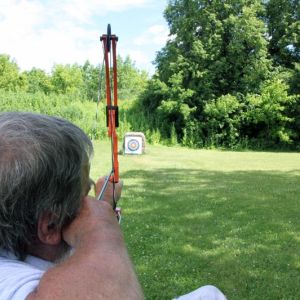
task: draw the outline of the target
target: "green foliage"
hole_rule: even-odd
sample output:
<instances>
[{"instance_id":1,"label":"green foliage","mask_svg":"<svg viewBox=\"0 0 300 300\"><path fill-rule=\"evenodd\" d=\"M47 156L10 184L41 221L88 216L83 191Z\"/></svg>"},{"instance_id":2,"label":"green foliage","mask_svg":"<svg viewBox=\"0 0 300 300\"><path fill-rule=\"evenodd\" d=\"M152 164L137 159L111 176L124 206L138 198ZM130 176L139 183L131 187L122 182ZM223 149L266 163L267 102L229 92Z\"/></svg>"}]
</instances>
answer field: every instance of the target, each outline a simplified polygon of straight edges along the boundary
<instances>
[{"instance_id":1,"label":"green foliage","mask_svg":"<svg viewBox=\"0 0 300 300\"><path fill-rule=\"evenodd\" d=\"M11 60L9 56L4 54L0 54L0 89L11 90L13 91L22 90L26 84L26 79L25 77L20 75L19 72L18 66L15 62Z\"/></svg>"},{"instance_id":2,"label":"green foliage","mask_svg":"<svg viewBox=\"0 0 300 300\"><path fill-rule=\"evenodd\" d=\"M58 94L75 94L79 95L83 87L83 76L81 68L77 65L63 65L57 64L59 65L55 65L53 69L51 78L51 82L53 86L53 91Z\"/></svg>"},{"instance_id":3,"label":"green foliage","mask_svg":"<svg viewBox=\"0 0 300 300\"><path fill-rule=\"evenodd\" d=\"M160 104L163 99L167 98L168 94L168 86L163 82L158 79L158 78L154 77L148 82L146 90L142 93L140 102L141 106L142 107L144 112L149 113L153 113L153 112Z\"/></svg>"},{"instance_id":4,"label":"green foliage","mask_svg":"<svg viewBox=\"0 0 300 300\"><path fill-rule=\"evenodd\" d=\"M173 146L178 144L177 135L174 123L172 123L170 137L169 145Z\"/></svg>"},{"instance_id":5,"label":"green foliage","mask_svg":"<svg viewBox=\"0 0 300 300\"><path fill-rule=\"evenodd\" d=\"M105 76L104 66L94 66L87 60L82 67L76 64L70 65L64 65L58 64L53 67L51 74L47 74L44 70L34 68L28 71L20 72L16 63L10 59L9 55L0 55L0 89L4 89L8 91L25 91L29 93L43 93L47 95L53 93L61 95L66 95L79 96L85 99L96 101L100 99L105 99L106 95ZM128 55L124 61L119 55L117 60L118 70L118 93L119 99L128 99L135 100L144 90L148 80L148 75L145 71L141 71L135 67L134 63Z\"/></svg>"},{"instance_id":6,"label":"green foliage","mask_svg":"<svg viewBox=\"0 0 300 300\"><path fill-rule=\"evenodd\" d=\"M146 133L147 140L150 144L157 145L161 143L162 142L162 138L159 130L157 129L155 129L155 130L151 132L152 131L147 130Z\"/></svg>"},{"instance_id":7,"label":"green foliage","mask_svg":"<svg viewBox=\"0 0 300 300\"><path fill-rule=\"evenodd\" d=\"M164 48L159 51L155 61L157 69L155 74L149 81L146 72L138 70L130 57L122 58L118 55L118 96L122 100L120 115L123 120L119 129L121 133L131 130L144 132L151 143L161 143L171 145L179 144L190 147L224 147L234 149L246 147L257 148L275 148L288 147L300 150L300 2L293 0L236 0L232 1L206 0L169 0L164 14L170 30L170 37ZM0 55L0 88L10 91L20 91L48 95L64 95L70 99L76 99L77 104L61 106L61 112L69 118L78 120L82 117L80 104L87 100L97 101L105 98L105 77L103 65L95 67L87 61L83 66L75 65L55 65L50 75L38 69L20 73L17 64L6 55ZM98 137L105 133L104 127L93 129L88 121L82 124L92 136Z\"/></svg>"},{"instance_id":8,"label":"green foliage","mask_svg":"<svg viewBox=\"0 0 300 300\"><path fill-rule=\"evenodd\" d=\"M287 109L295 103L295 98L287 94L288 86L279 80L275 79L266 83L263 87L260 95L247 95L246 99L248 106L248 110L244 117L249 126L253 131L251 135L266 141L268 143L291 143L292 139L292 133L289 129L289 124L294 120L287 115Z\"/></svg>"},{"instance_id":9,"label":"green foliage","mask_svg":"<svg viewBox=\"0 0 300 300\"><path fill-rule=\"evenodd\" d=\"M88 61L86 61L84 65L82 67L82 73L84 85L83 86L83 93L86 97L86 98L90 100L97 101L98 99L98 93L102 92L100 97L104 98L105 93L104 88L104 80L105 80L104 76L100 77L100 66L94 66ZM99 86L103 86L103 90L99 91Z\"/></svg>"},{"instance_id":10,"label":"green foliage","mask_svg":"<svg viewBox=\"0 0 300 300\"><path fill-rule=\"evenodd\" d=\"M193 91L182 88L182 75L179 73L172 76L169 81L170 87L159 79L155 77L149 81L146 91L142 94L141 99L133 110L134 112L140 111L147 120L149 129L150 128L156 129L153 131L159 130L161 134L161 138L166 141L176 134L176 141L178 136L183 136L183 132L182 130L185 126L188 119L189 119L190 115L195 109L188 106L185 102L189 101L193 95ZM172 127L176 131L172 133Z\"/></svg>"},{"instance_id":11,"label":"green foliage","mask_svg":"<svg viewBox=\"0 0 300 300\"><path fill-rule=\"evenodd\" d=\"M266 2L266 17L269 39L269 46L268 44L269 53L272 58L275 65L291 71L292 77L290 83L292 92L296 94L300 94L299 79L300 49L300 2L292 0L270 0Z\"/></svg>"},{"instance_id":12,"label":"green foliage","mask_svg":"<svg viewBox=\"0 0 300 300\"><path fill-rule=\"evenodd\" d=\"M204 111L207 117L207 122L206 127L208 131L208 137L210 137L209 146L221 146L234 147L239 141L239 132L240 126L242 105L236 97L231 95L226 95L207 103L205 107Z\"/></svg>"},{"instance_id":13,"label":"green foliage","mask_svg":"<svg viewBox=\"0 0 300 300\"><path fill-rule=\"evenodd\" d=\"M106 89L104 71L103 66L94 66L87 61L82 67L76 64L72 65L55 65L50 75L41 70L34 68L30 71L20 72L16 63L10 59L9 55L0 55L0 111L9 111L14 110L25 111L29 111L59 116L67 119L81 127L91 138L105 138L107 134L105 111L104 105ZM119 55L118 60L118 82L119 86L120 126L118 130L120 138L128 131L132 131L132 126L129 120L132 119L136 127L149 128L142 118L138 124L136 116L127 118L127 111L133 102L144 90L148 80L147 72L138 70L128 55L124 61ZM96 104L96 100L101 100L98 109L98 121L95 120ZM153 140L158 142L160 139L155 132ZM128 97L129 101L124 101L124 97Z\"/></svg>"},{"instance_id":14,"label":"green foliage","mask_svg":"<svg viewBox=\"0 0 300 300\"><path fill-rule=\"evenodd\" d=\"M78 96L77 98L69 95L54 95L48 96L43 93L34 93L36 94L21 92L16 93L0 90L0 111L25 111L57 116L67 119L80 127L92 138L106 137L106 131L105 110L102 104L100 105L98 122L95 119L95 103L88 101L82 101Z\"/></svg>"},{"instance_id":15,"label":"green foliage","mask_svg":"<svg viewBox=\"0 0 300 300\"><path fill-rule=\"evenodd\" d=\"M237 1L230 3L224 1L193 0L189 1L169 1L165 14L171 33L174 37L159 54L156 60L160 77L166 83L173 73L183 72L183 86L193 90L198 99L195 99L197 106L204 106L203 101L210 100L223 95L258 91L261 81L268 77L271 64L267 57L267 42L265 38L266 32L264 24L259 17L263 8L259 1Z\"/></svg>"},{"instance_id":16,"label":"green foliage","mask_svg":"<svg viewBox=\"0 0 300 300\"><path fill-rule=\"evenodd\" d=\"M134 100L137 96L141 94L145 88L148 79L148 75L145 71L141 71L136 68L134 63L128 55L124 60L119 55L117 61L118 69L118 90L119 95L118 95L120 99L129 99Z\"/></svg>"},{"instance_id":17,"label":"green foliage","mask_svg":"<svg viewBox=\"0 0 300 300\"><path fill-rule=\"evenodd\" d=\"M135 100L145 89L148 79L148 75L145 71L137 69L134 63L128 55L124 60L121 56L117 56L117 71L118 93L118 99L125 100ZM87 62L84 67L85 85L86 89L90 89L87 93L89 96L89 91L92 91L93 95L87 97L90 99L97 99L98 97L101 99L105 99L106 95L105 72L104 65L100 66L97 68L94 67ZM98 96L98 92L100 93Z\"/></svg>"},{"instance_id":18,"label":"green foliage","mask_svg":"<svg viewBox=\"0 0 300 300\"><path fill-rule=\"evenodd\" d=\"M232 148L249 147L284 147L288 145L298 147L300 143L299 135L300 113L299 101L300 96L299 77L300 71L299 36L300 8L299 1L289 0L271 0L267 1L253 0L221 1L199 0L170 0L165 11L165 16L170 29L170 39L156 57L157 72L140 98L139 109L147 120L149 132L159 130L163 139L170 139L174 125L178 142L188 147L228 147Z\"/></svg>"},{"instance_id":19,"label":"green foliage","mask_svg":"<svg viewBox=\"0 0 300 300\"><path fill-rule=\"evenodd\" d=\"M54 94L46 95L40 92L38 93L15 92L2 90L0 88L0 112L9 111L24 111L33 112L56 116L67 119L81 128L93 139L107 139L107 130L106 123L105 104L102 102L97 106L95 102L83 99L79 95L69 94L64 95L60 94ZM129 120L134 117L129 115L128 112L133 102L129 100L121 100L119 103L119 128L117 129L117 133L121 141L126 132L132 131L132 125ZM144 125L139 119L135 117L136 120L139 120L139 126ZM156 141L156 137L152 140Z\"/></svg>"},{"instance_id":20,"label":"green foliage","mask_svg":"<svg viewBox=\"0 0 300 300\"><path fill-rule=\"evenodd\" d=\"M290 88L292 93L300 95L300 63L295 63L294 65L294 69L290 72L292 72L290 80Z\"/></svg>"},{"instance_id":21,"label":"green foliage","mask_svg":"<svg viewBox=\"0 0 300 300\"><path fill-rule=\"evenodd\" d=\"M263 8L258 1L250 1L253 3L244 5L239 13L234 15L229 15L228 19L224 20L225 27L228 31L227 33L228 37L223 37L223 41L228 39L228 45L226 51L226 65L223 66L226 72L220 79L227 78L227 81L231 86L230 92L237 93L259 92L260 84L268 77L271 66L271 62L268 58L267 46L267 42L265 38L266 32L264 24L259 18L259 15Z\"/></svg>"},{"instance_id":22,"label":"green foliage","mask_svg":"<svg viewBox=\"0 0 300 300\"><path fill-rule=\"evenodd\" d=\"M156 115L156 125L150 120L153 127L159 129L163 137L171 137L171 124L174 124L179 141L184 145L194 146L213 145L233 145L239 142L239 131L240 115L232 116L239 111L240 102L237 100L238 107L234 107L229 116L222 110L221 106L233 101L238 94L259 93L261 84L270 76L271 62L268 57L265 25L259 17L263 10L262 6L259 1L238 1L233 4L229 4L225 2L194 1L169 1L165 14L173 38L167 44L158 55L156 61L158 73L150 83L141 98L143 109ZM217 106L213 109L214 102ZM217 114L215 110L220 110Z\"/></svg>"},{"instance_id":23,"label":"green foliage","mask_svg":"<svg viewBox=\"0 0 300 300\"><path fill-rule=\"evenodd\" d=\"M292 69L295 62L300 63L300 2L293 0L270 0L266 2L266 16L268 27L268 34L270 38L269 47L269 52L276 64L284 66Z\"/></svg>"},{"instance_id":24,"label":"green foliage","mask_svg":"<svg viewBox=\"0 0 300 300\"><path fill-rule=\"evenodd\" d=\"M28 85L26 90L30 93L35 93L42 92L48 95L49 93L53 91L54 88L51 82L51 77L42 70L40 69L33 68L32 70L25 72L24 73L27 79L27 83Z\"/></svg>"},{"instance_id":25,"label":"green foliage","mask_svg":"<svg viewBox=\"0 0 300 300\"><path fill-rule=\"evenodd\" d=\"M118 133L118 136L122 139L124 136L126 132L131 132L132 130L132 126L129 121L128 123L127 116L127 111L126 106L125 108L126 103L122 103L124 101L122 101L120 107L119 120L119 128L117 129ZM126 102L125 100L124 102Z\"/></svg>"},{"instance_id":26,"label":"green foliage","mask_svg":"<svg viewBox=\"0 0 300 300\"><path fill-rule=\"evenodd\" d=\"M187 123L187 124L183 131L183 136L181 140L182 145L192 148L198 148L207 146L207 144L204 138L204 129L205 129L202 122L195 121L194 119L190 119Z\"/></svg>"}]
</instances>

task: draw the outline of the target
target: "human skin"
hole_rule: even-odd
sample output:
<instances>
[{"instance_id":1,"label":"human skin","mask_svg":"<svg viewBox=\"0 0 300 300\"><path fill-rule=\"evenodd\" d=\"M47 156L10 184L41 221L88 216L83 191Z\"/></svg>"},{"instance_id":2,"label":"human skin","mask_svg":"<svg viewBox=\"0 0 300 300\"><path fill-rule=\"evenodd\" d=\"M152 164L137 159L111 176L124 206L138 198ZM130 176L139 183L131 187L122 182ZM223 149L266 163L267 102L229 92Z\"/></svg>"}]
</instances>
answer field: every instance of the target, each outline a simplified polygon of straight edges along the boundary
<instances>
[{"instance_id":1,"label":"human skin","mask_svg":"<svg viewBox=\"0 0 300 300\"><path fill-rule=\"evenodd\" d=\"M139 300L144 298L143 294L130 259L127 252L122 233L115 214L112 208L112 184L110 183L104 196L104 201L96 201L93 197L85 196L82 201L82 207L77 217L65 228L60 232L47 228L46 224L48 220L41 221L39 227L39 238L44 245L44 248L51 247L56 249L63 241L74 249L72 255L46 272L42 277L37 289L27 296L26 300L43 300L45 299L58 300L94 299L92 300L108 299L112 300L117 299ZM115 184L116 192L116 199L120 197L122 187L122 183ZM97 181L96 188L98 194L105 180L106 179L102 178ZM39 257L50 260L54 257L55 250L50 250L52 257L46 257L39 253ZM48 251L43 250L45 254Z\"/></svg>"}]
</instances>

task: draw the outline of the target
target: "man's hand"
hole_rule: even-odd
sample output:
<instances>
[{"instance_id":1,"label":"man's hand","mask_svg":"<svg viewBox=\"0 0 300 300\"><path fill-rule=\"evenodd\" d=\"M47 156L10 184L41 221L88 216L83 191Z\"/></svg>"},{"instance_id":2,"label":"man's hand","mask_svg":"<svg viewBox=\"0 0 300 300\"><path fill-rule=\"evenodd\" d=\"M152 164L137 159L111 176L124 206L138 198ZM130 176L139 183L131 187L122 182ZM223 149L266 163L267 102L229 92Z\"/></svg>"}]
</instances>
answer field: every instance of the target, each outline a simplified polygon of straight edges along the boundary
<instances>
[{"instance_id":1,"label":"man's hand","mask_svg":"<svg viewBox=\"0 0 300 300\"><path fill-rule=\"evenodd\" d=\"M140 300L144 299L142 291L129 258L120 228L111 205L105 201L97 201L92 197L87 196L83 200L82 207L77 217L67 227L63 229L63 238L68 244L74 248L73 254L59 264L49 269L43 276L36 290L27 296L26 300L79 300L83 299L106 300L106 299L115 300L121 299L128 300Z\"/></svg>"},{"instance_id":2,"label":"man's hand","mask_svg":"<svg viewBox=\"0 0 300 300\"><path fill-rule=\"evenodd\" d=\"M103 196L103 200L109 203L113 206L115 204L113 203L115 200L116 204L119 200L120 199L123 186L123 181L120 180L118 183L113 183L109 181ZM102 177L98 179L95 185L95 193L96 199L98 195L99 195L106 180L106 177ZM115 188L115 191L113 191L113 188Z\"/></svg>"},{"instance_id":3,"label":"man's hand","mask_svg":"<svg viewBox=\"0 0 300 300\"><path fill-rule=\"evenodd\" d=\"M75 249L78 244L85 236L89 236L90 233L100 231L103 235L103 223L108 224L108 228L112 228L117 223L116 216L112 209L114 205L114 199L116 202L120 199L123 185L123 181L118 181L120 182L114 184L109 181L103 196L103 201L96 201L95 198L87 196L83 200L82 206L78 216L74 219L72 223L63 230L63 239L71 246ZM95 185L95 193L96 197L99 195L106 180L106 177L102 177L98 179ZM112 189L115 188L115 191Z\"/></svg>"},{"instance_id":4,"label":"man's hand","mask_svg":"<svg viewBox=\"0 0 300 300\"><path fill-rule=\"evenodd\" d=\"M64 228L63 233L63 239L71 246L75 248L87 237L94 234L103 235L107 233L103 231L104 227L108 228L109 233L111 234L110 229L117 225L117 221L114 213L110 204L104 201L96 201L95 198L87 196L83 200L82 206L78 216L73 220L71 224Z\"/></svg>"}]
</instances>

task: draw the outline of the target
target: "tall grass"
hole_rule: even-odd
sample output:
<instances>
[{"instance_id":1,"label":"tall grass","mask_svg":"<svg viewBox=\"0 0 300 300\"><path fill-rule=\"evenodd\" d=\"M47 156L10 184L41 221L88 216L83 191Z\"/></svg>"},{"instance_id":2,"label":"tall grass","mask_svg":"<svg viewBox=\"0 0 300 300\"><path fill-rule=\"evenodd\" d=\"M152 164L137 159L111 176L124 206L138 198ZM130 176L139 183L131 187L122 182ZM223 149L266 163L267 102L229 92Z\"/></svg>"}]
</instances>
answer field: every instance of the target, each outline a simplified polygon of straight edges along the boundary
<instances>
[{"instance_id":1,"label":"tall grass","mask_svg":"<svg viewBox=\"0 0 300 300\"><path fill-rule=\"evenodd\" d=\"M95 102L80 98L80 96L73 94L62 95L54 94L46 95L42 93L13 92L0 90L0 112L11 111L21 111L32 112L61 117L70 121L80 127L88 134L91 139L107 139L107 132L105 110L105 103L101 102L98 106ZM169 139L162 139L161 135L158 129L151 129L146 119L142 113L132 109L134 105L134 101L130 100L119 100L119 127L117 131L121 140L127 131L140 131L144 132L148 143L155 144L163 143L169 145L177 144L177 138L174 126L170 125L170 130L171 134Z\"/></svg>"},{"instance_id":2,"label":"tall grass","mask_svg":"<svg viewBox=\"0 0 300 300\"><path fill-rule=\"evenodd\" d=\"M107 139L107 134L105 110L105 103L101 102L97 108L96 103L82 98L77 94L58 95L54 93L49 95L41 93L11 92L0 89L0 111L27 111L62 117L72 122L81 128L88 134L91 139L100 140ZM144 133L146 137L147 143L155 145L160 144L171 146L177 145L181 139L181 145L191 148L223 148L222 144L212 137L207 141L203 141L197 133L199 124L195 124L183 130L183 137L181 138L177 135L174 122L163 126L169 130L169 134L162 134L159 128L158 119L154 112L147 116L142 112L137 100L119 100L119 127L117 131L121 140L127 131L139 131ZM233 150L252 148L261 150L265 148L264 145L245 139L235 146Z\"/></svg>"},{"instance_id":3,"label":"tall grass","mask_svg":"<svg viewBox=\"0 0 300 300\"><path fill-rule=\"evenodd\" d=\"M68 120L80 127L93 139L105 139L107 136L105 109L105 104L100 102L98 109L95 102L82 99L77 95L60 95L56 94L46 95L43 93L34 93L18 92L18 93L0 90L0 112L11 111L19 111L39 113L53 116L57 116ZM120 126L118 130L120 136L123 136L125 132L130 131L130 126L126 120L126 113L121 108L120 115Z\"/></svg>"}]
</instances>

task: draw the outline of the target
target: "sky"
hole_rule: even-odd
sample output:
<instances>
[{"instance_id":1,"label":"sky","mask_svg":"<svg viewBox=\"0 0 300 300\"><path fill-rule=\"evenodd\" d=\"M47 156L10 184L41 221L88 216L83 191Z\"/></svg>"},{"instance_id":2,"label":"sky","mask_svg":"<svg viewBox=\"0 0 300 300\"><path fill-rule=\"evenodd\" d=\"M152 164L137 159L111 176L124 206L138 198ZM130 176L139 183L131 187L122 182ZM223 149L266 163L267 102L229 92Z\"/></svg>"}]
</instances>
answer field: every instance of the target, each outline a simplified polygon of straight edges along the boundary
<instances>
[{"instance_id":1,"label":"sky","mask_svg":"<svg viewBox=\"0 0 300 300\"><path fill-rule=\"evenodd\" d=\"M151 76L155 69L152 63L158 51L164 46L168 38L168 26L163 16L163 12L167 4L167 0L0 0L0 54L8 54L18 65L22 71L37 68L50 72L54 64L72 64L76 63L82 65L87 60L96 65L101 64L103 59L102 46L98 38L107 31L107 24L111 23L112 34L116 34L119 39L117 51L124 59L128 54L134 62L137 68L146 70Z\"/></svg>"}]
</instances>

